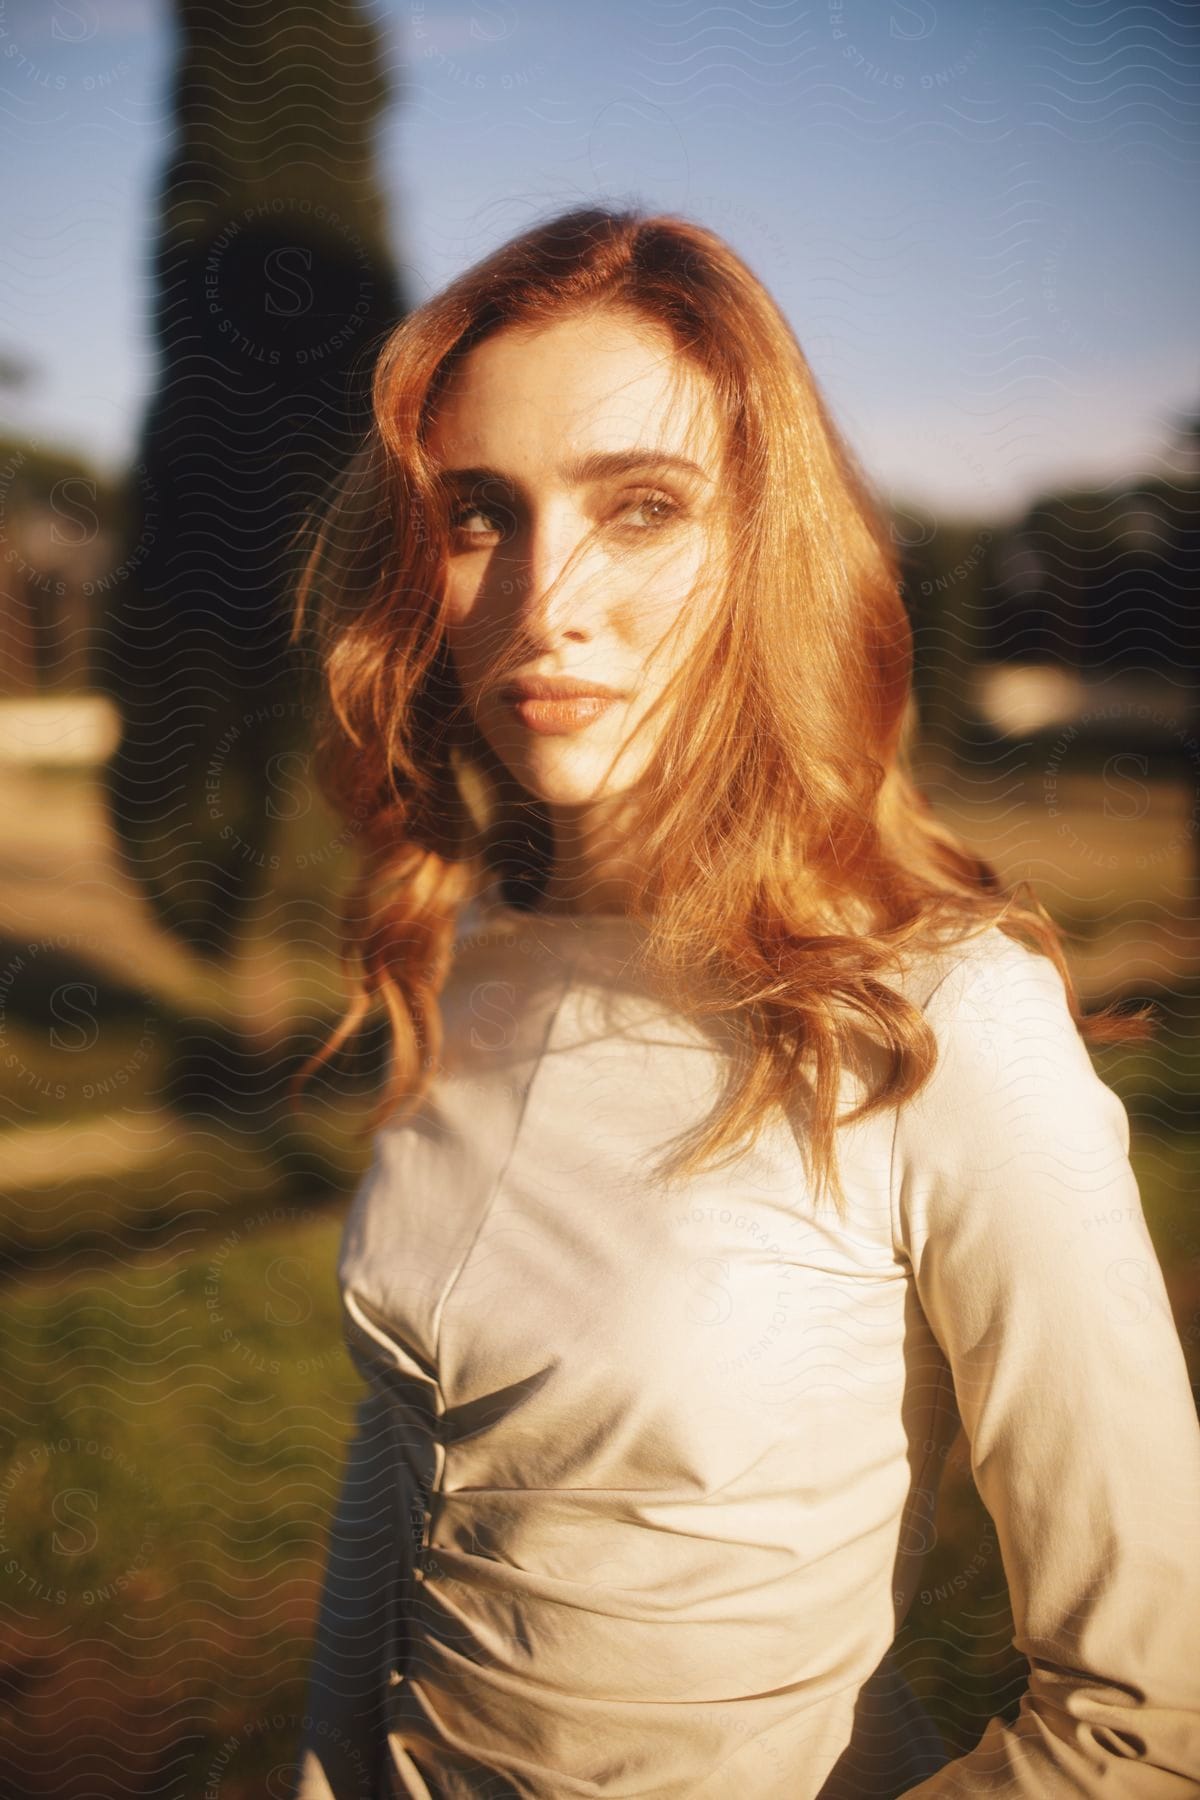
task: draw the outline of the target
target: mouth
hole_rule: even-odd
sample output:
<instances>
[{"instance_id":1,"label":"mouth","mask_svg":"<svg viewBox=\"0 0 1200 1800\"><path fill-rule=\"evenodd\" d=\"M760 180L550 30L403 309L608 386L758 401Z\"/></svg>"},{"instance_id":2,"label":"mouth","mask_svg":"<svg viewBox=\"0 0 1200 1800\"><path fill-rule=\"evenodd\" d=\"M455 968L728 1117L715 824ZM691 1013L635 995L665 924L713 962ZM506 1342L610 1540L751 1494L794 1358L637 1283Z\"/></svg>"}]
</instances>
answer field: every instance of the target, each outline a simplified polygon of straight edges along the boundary
<instances>
[{"instance_id":1,"label":"mouth","mask_svg":"<svg viewBox=\"0 0 1200 1800\"><path fill-rule=\"evenodd\" d=\"M528 730L541 735L566 735L585 729L614 704L616 696L582 693L572 698L523 698L513 695L505 696L511 711Z\"/></svg>"},{"instance_id":2,"label":"mouth","mask_svg":"<svg viewBox=\"0 0 1200 1800\"><path fill-rule=\"evenodd\" d=\"M609 709L620 696L616 691L601 684L589 683L578 678L528 676L515 679L502 690L502 699L520 722L529 730L542 735L565 735L583 730Z\"/></svg>"}]
</instances>

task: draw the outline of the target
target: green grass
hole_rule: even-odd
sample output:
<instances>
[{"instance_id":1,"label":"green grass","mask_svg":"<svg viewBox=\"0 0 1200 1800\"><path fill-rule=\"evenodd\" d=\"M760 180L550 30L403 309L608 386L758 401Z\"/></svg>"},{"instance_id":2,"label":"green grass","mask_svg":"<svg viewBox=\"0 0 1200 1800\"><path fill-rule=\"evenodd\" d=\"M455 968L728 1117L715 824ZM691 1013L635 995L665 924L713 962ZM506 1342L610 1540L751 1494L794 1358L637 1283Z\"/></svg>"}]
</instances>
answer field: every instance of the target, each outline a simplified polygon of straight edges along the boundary
<instances>
[{"instance_id":1,"label":"green grass","mask_svg":"<svg viewBox=\"0 0 1200 1800\"><path fill-rule=\"evenodd\" d=\"M198 1797L231 1732L245 1740L222 1766L221 1800L261 1793L262 1763L285 1759L302 1704L323 1540L358 1382L341 1344L334 1266L341 1216L287 1215L256 1228L253 1219L213 1237L192 1256L134 1265L68 1289L34 1284L8 1296L0 1348L0 1386L9 1398L5 1419L6 1475L0 1510L5 1581L0 1633L11 1701L0 1708L0 1722L23 1793L53 1793L64 1729L86 1761L88 1793L169 1792ZM110 1785L85 1748L92 1719L103 1720L113 1766ZM52 1741L37 1720L58 1706Z\"/></svg>"}]
</instances>

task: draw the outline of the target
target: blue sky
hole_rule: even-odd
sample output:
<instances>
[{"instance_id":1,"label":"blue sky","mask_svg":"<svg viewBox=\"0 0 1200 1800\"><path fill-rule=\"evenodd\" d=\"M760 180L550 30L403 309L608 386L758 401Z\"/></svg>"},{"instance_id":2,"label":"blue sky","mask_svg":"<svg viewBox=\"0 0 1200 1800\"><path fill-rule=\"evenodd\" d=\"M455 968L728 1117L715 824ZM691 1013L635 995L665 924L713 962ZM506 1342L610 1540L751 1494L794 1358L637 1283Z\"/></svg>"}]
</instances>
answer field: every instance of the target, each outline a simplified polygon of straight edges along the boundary
<instances>
[{"instance_id":1,"label":"blue sky","mask_svg":"<svg viewBox=\"0 0 1200 1800\"><path fill-rule=\"evenodd\" d=\"M1161 462L1175 417L1200 404L1200 9L1179 0L1144 6L1117 0L819 0L804 6L785 0L614 0L587 10L556 0L363 0L384 29L398 97L378 139L396 254L417 300L534 218L582 200L629 200L700 219L729 240L776 296L854 448L884 492L950 513L1007 514L1060 480L1102 481ZM6 177L1 194L0 356L33 365L24 388L0 388L0 427L83 451L110 468L129 457L155 363L147 331L152 187L170 140L166 96L174 42L167 0L0 0L0 82Z\"/></svg>"}]
</instances>

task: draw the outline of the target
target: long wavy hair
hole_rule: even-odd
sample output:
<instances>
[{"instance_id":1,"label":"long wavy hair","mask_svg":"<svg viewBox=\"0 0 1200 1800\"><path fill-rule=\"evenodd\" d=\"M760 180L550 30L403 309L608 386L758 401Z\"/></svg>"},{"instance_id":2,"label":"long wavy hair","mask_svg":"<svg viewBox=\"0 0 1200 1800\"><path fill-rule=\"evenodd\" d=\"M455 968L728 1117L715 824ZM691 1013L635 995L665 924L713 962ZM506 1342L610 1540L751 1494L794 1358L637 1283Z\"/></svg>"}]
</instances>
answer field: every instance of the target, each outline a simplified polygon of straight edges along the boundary
<instances>
[{"instance_id":1,"label":"long wavy hair","mask_svg":"<svg viewBox=\"0 0 1200 1800\"><path fill-rule=\"evenodd\" d=\"M807 1153L814 1182L844 1207L835 1147L839 1124L911 1097L936 1065L937 1039L918 1008L887 981L908 954L974 936L993 924L1054 961L1085 1042L1140 1041L1154 1029L1149 1012L1082 1015L1057 926L1026 881L1005 888L993 866L935 818L910 773L912 638L887 516L838 431L792 331L765 287L717 234L681 217L589 206L554 217L504 244L407 317L385 341L374 374L372 427L315 528L297 591L292 638L312 633L320 682L313 774L336 815L350 824L358 865L341 914L341 957L351 999L330 1039L292 1076L290 1095L383 1004L390 1034L389 1076L366 1131L416 1110L443 1065L440 1001L463 905L499 877L508 895L536 889L553 841L535 801L516 797L470 716L447 650L444 601L451 526L447 497L425 440L435 402L469 350L506 326L534 328L611 307L668 333L678 355L707 378L722 421L729 528L711 626L688 659L638 793L634 865L647 873L634 913L646 927L640 950L683 1012L720 1021L734 1054L724 1100L663 1166L675 1178L731 1160L774 1108L807 1094ZM843 1068L862 1068L862 1034L884 1051L883 1077L851 1112L839 1111Z\"/></svg>"}]
</instances>

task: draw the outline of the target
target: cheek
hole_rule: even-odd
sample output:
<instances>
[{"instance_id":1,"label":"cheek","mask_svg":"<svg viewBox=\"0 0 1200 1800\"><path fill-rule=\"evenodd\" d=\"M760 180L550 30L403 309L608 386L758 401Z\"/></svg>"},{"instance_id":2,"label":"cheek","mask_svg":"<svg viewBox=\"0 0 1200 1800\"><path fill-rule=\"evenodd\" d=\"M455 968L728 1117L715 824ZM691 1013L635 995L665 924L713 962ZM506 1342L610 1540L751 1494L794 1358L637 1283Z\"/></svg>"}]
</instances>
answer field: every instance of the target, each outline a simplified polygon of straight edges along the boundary
<instances>
[{"instance_id":1,"label":"cheek","mask_svg":"<svg viewBox=\"0 0 1200 1800\"><path fill-rule=\"evenodd\" d=\"M461 687L468 691L477 677L475 665L476 659L472 651L472 634L469 629L469 617L449 604L446 615L445 638L451 665Z\"/></svg>"},{"instance_id":2,"label":"cheek","mask_svg":"<svg viewBox=\"0 0 1200 1800\"><path fill-rule=\"evenodd\" d=\"M472 611L472 587L463 578L458 566L452 561L445 576L444 589L446 619L456 628L461 627Z\"/></svg>"},{"instance_id":3,"label":"cheek","mask_svg":"<svg viewBox=\"0 0 1200 1800\"><path fill-rule=\"evenodd\" d=\"M475 585L456 579L452 574L446 584L444 617L447 640L454 655L469 659L473 645L482 635L482 624Z\"/></svg>"},{"instance_id":4,"label":"cheek","mask_svg":"<svg viewBox=\"0 0 1200 1800\"><path fill-rule=\"evenodd\" d=\"M670 656L670 646L677 638L681 649L692 640L703 616L712 582L705 572L707 559L703 549L692 544L656 557L622 608L624 634L628 640L647 650L661 643L664 652Z\"/></svg>"}]
</instances>

